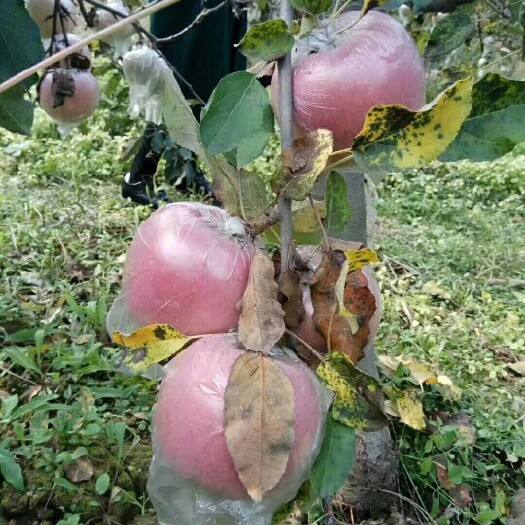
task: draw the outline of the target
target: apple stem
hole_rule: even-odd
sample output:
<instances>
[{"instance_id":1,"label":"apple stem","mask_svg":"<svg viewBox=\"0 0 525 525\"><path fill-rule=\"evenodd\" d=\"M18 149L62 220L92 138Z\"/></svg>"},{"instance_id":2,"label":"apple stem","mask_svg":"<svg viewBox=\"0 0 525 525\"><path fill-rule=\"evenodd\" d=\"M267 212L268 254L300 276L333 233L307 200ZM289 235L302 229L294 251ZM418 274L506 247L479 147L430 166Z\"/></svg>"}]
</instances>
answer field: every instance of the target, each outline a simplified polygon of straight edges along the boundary
<instances>
[{"instance_id":1,"label":"apple stem","mask_svg":"<svg viewBox=\"0 0 525 525\"><path fill-rule=\"evenodd\" d=\"M281 121L281 151L292 148L294 139L293 120L293 109L292 86L293 79L292 70L291 53L288 53L278 61L279 94ZM278 199L278 206L281 223L281 271L283 274L290 268L290 260L292 253L293 229L291 207L291 199L281 194ZM291 28L293 23L294 11L291 3L287 0L281 0L280 11L280 17Z\"/></svg>"}]
</instances>

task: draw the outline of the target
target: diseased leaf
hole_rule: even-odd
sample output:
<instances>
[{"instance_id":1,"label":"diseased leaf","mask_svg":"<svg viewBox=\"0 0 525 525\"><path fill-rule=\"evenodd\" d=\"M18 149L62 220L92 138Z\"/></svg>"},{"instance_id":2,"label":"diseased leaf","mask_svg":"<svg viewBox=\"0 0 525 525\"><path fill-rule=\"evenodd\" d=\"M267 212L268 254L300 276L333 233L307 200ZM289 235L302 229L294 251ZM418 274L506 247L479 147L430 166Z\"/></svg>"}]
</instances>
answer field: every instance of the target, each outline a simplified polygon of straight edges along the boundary
<instances>
[{"instance_id":1,"label":"diseased leaf","mask_svg":"<svg viewBox=\"0 0 525 525\"><path fill-rule=\"evenodd\" d=\"M200 138L199 125L174 76L172 71L166 68L164 75L165 87L162 110L166 126L168 129L169 135L173 142L180 146L188 149L200 156L204 156L204 150Z\"/></svg>"},{"instance_id":2,"label":"diseased leaf","mask_svg":"<svg viewBox=\"0 0 525 525\"><path fill-rule=\"evenodd\" d=\"M476 34L476 24L472 17L463 13L457 12L453 12L448 16L441 19L437 24L430 36L425 53L426 58L434 58L443 56L451 52L471 39Z\"/></svg>"},{"instance_id":3,"label":"diseased leaf","mask_svg":"<svg viewBox=\"0 0 525 525\"><path fill-rule=\"evenodd\" d=\"M241 302L241 312L239 320L239 340L247 350L251 350L259 352L268 352L285 333L284 312L278 300L278 286L274 279L274 267L272 261L260 251L256 251L251 264L248 283Z\"/></svg>"},{"instance_id":4,"label":"diseased leaf","mask_svg":"<svg viewBox=\"0 0 525 525\"><path fill-rule=\"evenodd\" d=\"M229 164L224 157L208 155L207 160L211 170L214 182L214 189L218 199L222 201L225 209L232 215L241 216L244 220L249 221L261 215L271 202L267 192L266 187L263 181L258 175L243 169L237 169Z\"/></svg>"},{"instance_id":5,"label":"diseased leaf","mask_svg":"<svg viewBox=\"0 0 525 525\"><path fill-rule=\"evenodd\" d=\"M324 438L320 452L312 468L310 479L311 487L319 498L323 499L334 495L343 486L351 472L356 458L356 432L354 428L350 428L336 420L329 414L327 419Z\"/></svg>"},{"instance_id":6,"label":"diseased leaf","mask_svg":"<svg viewBox=\"0 0 525 525\"><path fill-rule=\"evenodd\" d=\"M248 58L254 61L271 61L279 58L290 52L294 44L294 39L284 20L269 20L262 23L253 25L239 43L239 51Z\"/></svg>"},{"instance_id":7,"label":"diseased leaf","mask_svg":"<svg viewBox=\"0 0 525 525\"><path fill-rule=\"evenodd\" d=\"M333 141L331 131L320 129L302 136L295 140L292 148L282 152L283 169L278 170L272 181L272 189L277 193L281 193L295 200L304 200L310 193L316 180L323 171L333 150Z\"/></svg>"},{"instance_id":8,"label":"diseased leaf","mask_svg":"<svg viewBox=\"0 0 525 525\"><path fill-rule=\"evenodd\" d=\"M525 141L525 127L523 123L525 119L525 81L516 81L491 73L475 84L472 93L473 107L468 119L464 122L457 137L439 159L444 162L448 162L466 159L476 162L494 160L511 151L519 143Z\"/></svg>"},{"instance_id":9,"label":"diseased leaf","mask_svg":"<svg viewBox=\"0 0 525 525\"><path fill-rule=\"evenodd\" d=\"M348 273L361 270L363 268L371 264L379 263L379 260L375 251L370 249L360 249L358 250L345 250L345 254L348 261Z\"/></svg>"},{"instance_id":10,"label":"diseased leaf","mask_svg":"<svg viewBox=\"0 0 525 525\"><path fill-rule=\"evenodd\" d=\"M115 343L124 349L122 353L122 360L120 366L120 370L128 373L136 374L140 374L145 372L156 364L173 356L184 348L189 342L196 338L186 336L170 326L163 324L158 324L140 328L131 335L126 336L118 332L114 333L112 337Z\"/></svg>"},{"instance_id":11,"label":"diseased leaf","mask_svg":"<svg viewBox=\"0 0 525 525\"><path fill-rule=\"evenodd\" d=\"M369 110L363 130L354 140L352 148L355 160L365 169L371 171L400 171L406 169L422 167L439 157L454 140L471 109L471 101L472 79L458 81L438 96L436 100L419 111L412 111L399 105L375 106Z\"/></svg>"},{"instance_id":12,"label":"diseased leaf","mask_svg":"<svg viewBox=\"0 0 525 525\"><path fill-rule=\"evenodd\" d=\"M417 430L424 430L426 427L426 422L421 401L418 396L418 393L413 389L401 390L394 387L387 387L385 391L390 400L394 403L401 421L408 426Z\"/></svg>"},{"instance_id":13,"label":"diseased leaf","mask_svg":"<svg viewBox=\"0 0 525 525\"><path fill-rule=\"evenodd\" d=\"M332 6L332 0L291 0L292 6L299 11L304 12L310 13L314 15L320 14L326 12L330 10Z\"/></svg>"},{"instance_id":14,"label":"diseased leaf","mask_svg":"<svg viewBox=\"0 0 525 525\"><path fill-rule=\"evenodd\" d=\"M345 353L356 364L364 355L364 349L368 343L369 331L369 322L376 309L376 302L374 296L368 288L368 280L362 271L348 272L349 263L344 251L339 250L323 251L321 262L312 280L310 287L314 313L313 318L316 329L327 339L329 349Z\"/></svg>"},{"instance_id":15,"label":"diseased leaf","mask_svg":"<svg viewBox=\"0 0 525 525\"><path fill-rule=\"evenodd\" d=\"M225 392L225 435L229 451L240 479L252 499L257 502L261 501L264 494L275 487L284 474L294 442L295 434L295 404L293 387L287 376L273 360L259 353L248 352L240 356L233 365Z\"/></svg>"},{"instance_id":16,"label":"diseased leaf","mask_svg":"<svg viewBox=\"0 0 525 525\"><path fill-rule=\"evenodd\" d=\"M255 159L262 153L267 142L274 130L274 119L268 93L255 76L245 71L240 71L228 75L221 80L212 94L201 120L200 129L201 140L208 153L214 155L228 152L237 149L236 158L241 158L244 162ZM257 140L252 139L255 133Z\"/></svg>"},{"instance_id":17,"label":"diseased leaf","mask_svg":"<svg viewBox=\"0 0 525 525\"><path fill-rule=\"evenodd\" d=\"M345 231L352 216L352 211L349 204L347 184L343 176L336 172L332 171L328 176L326 185L325 196L327 215L327 231L331 233L341 233Z\"/></svg>"},{"instance_id":18,"label":"diseased leaf","mask_svg":"<svg viewBox=\"0 0 525 525\"><path fill-rule=\"evenodd\" d=\"M317 375L326 386L335 393L335 398L332 404L332 417L350 428L361 430L376 430L385 426L386 420L380 407L382 402L382 389L377 380L365 374L355 367L350 359L344 354L340 352L332 352L325 357L325 361L317 367Z\"/></svg>"},{"instance_id":19,"label":"diseased leaf","mask_svg":"<svg viewBox=\"0 0 525 525\"><path fill-rule=\"evenodd\" d=\"M304 310L302 289L300 285L301 278L299 273L295 270L290 269L279 274L279 291L282 297L281 303L283 307L285 315L284 319L286 327L291 328L297 327L304 317Z\"/></svg>"}]
</instances>

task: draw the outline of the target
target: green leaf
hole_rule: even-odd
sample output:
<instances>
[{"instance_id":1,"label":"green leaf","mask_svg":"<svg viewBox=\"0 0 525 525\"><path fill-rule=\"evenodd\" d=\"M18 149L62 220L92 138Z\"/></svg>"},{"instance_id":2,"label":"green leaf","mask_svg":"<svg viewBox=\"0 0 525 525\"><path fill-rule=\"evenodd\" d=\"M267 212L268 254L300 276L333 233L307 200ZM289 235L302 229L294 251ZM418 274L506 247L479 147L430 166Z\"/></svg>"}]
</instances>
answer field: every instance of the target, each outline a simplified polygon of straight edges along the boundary
<instances>
[{"instance_id":1,"label":"green leaf","mask_svg":"<svg viewBox=\"0 0 525 525\"><path fill-rule=\"evenodd\" d=\"M252 132L250 136L240 141L236 148L224 154L228 161L235 166L240 167L245 166L260 155L266 146L268 139L268 134L266 130Z\"/></svg>"},{"instance_id":2,"label":"green leaf","mask_svg":"<svg viewBox=\"0 0 525 525\"><path fill-rule=\"evenodd\" d=\"M27 370L35 373L39 376L42 376L42 371L38 367L34 360L33 356L28 349L24 349L17 347L8 347L2 349L0 353L3 353L11 360L13 364L17 365Z\"/></svg>"},{"instance_id":3,"label":"green leaf","mask_svg":"<svg viewBox=\"0 0 525 525\"><path fill-rule=\"evenodd\" d=\"M362 430L376 430L385 426L386 420L380 407L382 396L382 389L377 380L361 372L346 355L340 352L332 352L326 356L325 360L317 367L317 374L322 382L336 394L332 406L332 417L350 428Z\"/></svg>"},{"instance_id":4,"label":"green leaf","mask_svg":"<svg viewBox=\"0 0 525 525\"><path fill-rule=\"evenodd\" d=\"M443 56L451 52L462 45L473 37L476 32L476 26L474 21L471 16L458 12L453 12L448 16L440 20L432 32L424 55L428 58L434 58Z\"/></svg>"},{"instance_id":5,"label":"green leaf","mask_svg":"<svg viewBox=\"0 0 525 525\"><path fill-rule=\"evenodd\" d=\"M26 135L30 135L33 122L34 108L33 104L24 98L23 90L16 87L0 94L0 126L12 132Z\"/></svg>"},{"instance_id":6,"label":"green leaf","mask_svg":"<svg viewBox=\"0 0 525 525\"><path fill-rule=\"evenodd\" d=\"M499 511L491 509L487 509L478 513L474 518L475 522L481 525L490 525L492 524L501 517L501 513Z\"/></svg>"},{"instance_id":7,"label":"green leaf","mask_svg":"<svg viewBox=\"0 0 525 525\"><path fill-rule=\"evenodd\" d=\"M38 27L29 15L22 0L1 0L0 5L0 81L4 81L42 60L44 56L44 51ZM35 74L21 84L26 88L30 86L39 78Z\"/></svg>"},{"instance_id":8,"label":"green leaf","mask_svg":"<svg viewBox=\"0 0 525 525\"><path fill-rule=\"evenodd\" d=\"M328 11L332 8L333 0L291 0L292 6L299 11L303 12L307 12L315 15L323 13Z\"/></svg>"},{"instance_id":9,"label":"green leaf","mask_svg":"<svg viewBox=\"0 0 525 525\"><path fill-rule=\"evenodd\" d=\"M525 119L525 82L511 80L491 72L474 85L472 96L473 105L471 114L463 124L457 137L446 151L439 159L444 162L466 159L477 162L493 160L511 151L518 144L525 141L525 127L523 123Z\"/></svg>"},{"instance_id":10,"label":"green leaf","mask_svg":"<svg viewBox=\"0 0 525 525\"><path fill-rule=\"evenodd\" d=\"M380 105L370 109L363 129L353 142L352 150L356 162L366 170L373 172L389 172L422 167L434 160L443 153L456 136L461 126L471 110L472 78L457 82L440 94L434 102L426 106L420 111L412 111L400 105Z\"/></svg>"},{"instance_id":11,"label":"green leaf","mask_svg":"<svg viewBox=\"0 0 525 525\"><path fill-rule=\"evenodd\" d=\"M311 486L319 498L323 499L334 495L344 484L351 472L356 458L356 430L338 422L329 414L327 418L324 438L320 452L312 468L310 479Z\"/></svg>"},{"instance_id":12,"label":"green leaf","mask_svg":"<svg viewBox=\"0 0 525 525\"><path fill-rule=\"evenodd\" d=\"M21 469L19 465L17 464L15 456L9 451L3 448L0 448L0 472L6 481L18 490L20 491L24 491L25 487Z\"/></svg>"},{"instance_id":13,"label":"green leaf","mask_svg":"<svg viewBox=\"0 0 525 525\"><path fill-rule=\"evenodd\" d=\"M14 410L18 404L19 399L17 394L9 396L2 400L2 409L1 414L3 421L7 420Z\"/></svg>"},{"instance_id":14,"label":"green leaf","mask_svg":"<svg viewBox=\"0 0 525 525\"><path fill-rule=\"evenodd\" d=\"M325 197L327 213L327 231L330 233L340 233L344 232L352 216L352 212L348 200L347 185L343 176L336 172L331 171L327 179Z\"/></svg>"},{"instance_id":15,"label":"green leaf","mask_svg":"<svg viewBox=\"0 0 525 525\"><path fill-rule=\"evenodd\" d=\"M253 25L240 42L239 47L240 52L253 61L271 61L281 57L290 52L294 44L294 39L285 21L281 20L270 20L259 24Z\"/></svg>"},{"instance_id":16,"label":"green leaf","mask_svg":"<svg viewBox=\"0 0 525 525\"><path fill-rule=\"evenodd\" d=\"M101 495L105 493L108 489L110 484L110 478L108 474L106 473L102 473L104 474L99 475L96 481L95 485L95 489L97 493L97 494Z\"/></svg>"},{"instance_id":17,"label":"green leaf","mask_svg":"<svg viewBox=\"0 0 525 525\"><path fill-rule=\"evenodd\" d=\"M176 80L170 69L165 72L165 89L163 101L163 116L171 139L179 146L189 149L200 156L204 155L204 150L200 140L199 125Z\"/></svg>"},{"instance_id":18,"label":"green leaf","mask_svg":"<svg viewBox=\"0 0 525 525\"><path fill-rule=\"evenodd\" d=\"M222 79L212 94L201 121L200 132L202 142L208 153L215 155L237 149L237 157L244 161L248 159L253 160L261 154L274 129L274 119L268 93L255 76L245 71L229 74ZM260 139L253 141L251 137L255 134L260 135Z\"/></svg>"},{"instance_id":19,"label":"green leaf","mask_svg":"<svg viewBox=\"0 0 525 525\"><path fill-rule=\"evenodd\" d=\"M218 198L223 202L225 208L231 215L235 215L240 217L247 221L259 216L267 207L271 200L268 195L266 187L262 179L257 175L241 168L237 169L229 164L223 156L214 157L208 154L207 159L212 175L214 182L214 189Z\"/></svg>"}]
</instances>

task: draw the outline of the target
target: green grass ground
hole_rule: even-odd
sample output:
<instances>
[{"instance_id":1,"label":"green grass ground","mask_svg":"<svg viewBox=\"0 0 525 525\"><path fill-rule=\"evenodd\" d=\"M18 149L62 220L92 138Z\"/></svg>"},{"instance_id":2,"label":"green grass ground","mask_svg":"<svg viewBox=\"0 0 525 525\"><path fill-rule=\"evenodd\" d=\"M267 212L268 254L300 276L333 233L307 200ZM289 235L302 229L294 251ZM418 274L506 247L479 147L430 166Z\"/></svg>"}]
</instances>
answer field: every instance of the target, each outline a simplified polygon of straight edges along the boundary
<instances>
[{"instance_id":1,"label":"green grass ground","mask_svg":"<svg viewBox=\"0 0 525 525\"><path fill-rule=\"evenodd\" d=\"M95 124L62 142L41 114L31 139L0 134L0 399L0 469L6 481L0 481L0 524L154 523L144 487L150 458L149 422L157 385L144 379L123 377L112 369L116 353L104 332L104 314L118 291L125 250L138 223L150 213L124 203L119 196L119 180L126 167L118 159L129 138L138 131L123 118L111 119L121 96L117 90L106 100ZM525 155L513 155L492 164L439 167L406 175L390 176L379 188L377 247L382 261L377 271L386 308L377 351L392 356L406 355L436 366L464 391L461 400L448 401L429 388L422 394L427 414L440 410L466 414L464 429L476 428L475 444L459 432L419 433L394 424L402 466L403 510L412 514L417 507L426 507L430 523L506 523L510 499L519 486L525 486L525 379L509 366L525 358ZM467 486L471 505L459 505L452 488ZM438 476L437 463L448 466L448 488ZM14 462L22 466L23 487ZM118 129L130 129L125 136Z\"/></svg>"}]
</instances>

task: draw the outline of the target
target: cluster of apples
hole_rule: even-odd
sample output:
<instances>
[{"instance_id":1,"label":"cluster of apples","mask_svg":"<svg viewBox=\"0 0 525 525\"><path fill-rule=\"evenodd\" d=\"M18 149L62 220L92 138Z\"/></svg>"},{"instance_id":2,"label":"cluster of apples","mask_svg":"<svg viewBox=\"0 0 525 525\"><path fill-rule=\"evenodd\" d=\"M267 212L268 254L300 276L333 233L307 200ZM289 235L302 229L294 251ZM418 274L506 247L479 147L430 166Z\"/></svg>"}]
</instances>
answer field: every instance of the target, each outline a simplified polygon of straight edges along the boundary
<instances>
[{"instance_id":1,"label":"cluster of apples","mask_svg":"<svg viewBox=\"0 0 525 525\"><path fill-rule=\"evenodd\" d=\"M38 87L38 97L41 106L58 125L59 132L64 137L95 112L100 100L100 87L91 70L92 58L90 49L86 46L78 52L61 61L45 72ZM26 9L39 28L49 56L81 41L74 33L81 27L83 21L79 7L75 0L60 0L59 7L60 16L54 16L55 0L25 0ZM133 29L129 26L103 40L122 54L128 50L132 42ZM103 9L98 9L95 13L93 24L94 30L100 30L116 22L118 17ZM107 2L107 7L128 16L129 11L121 0ZM54 23L56 32L53 37L53 27Z\"/></svg>"},{"instance_id":2,"label":"cluster of apples","mask_svg":"<svg viewBox=\"0 0 525 525\"><path fill-rule=\"evenodd\" d=\"M233 363L244 351L235 334L239 320L238 305L247 287L255 245L240 222L221 209L194 203L175 203L158 210L140 226L128 251L123 274L122 293L108 316L108 332L160 323L169 324L188 336L203 335L198 340L171 360L166 369L153 421L155 457L149 482L150 494L163 523L268 523L269 519L255 520L253 513L246 519L248 495L240 480L227 446L224 425L225 390ZM357 13L348 13L324 23L295 49L293 93L297 134L322 127L333 132L336 148L348 148L362 127L368 110L374 105L396 103L417 110L425 103L425 80L423 63L413 41L397 21L382 13L371 12L359 21ZM325 412L322 390L314 374L305 364L281 353L277 359L278 365L292 382L295 399L295 440L286 471L280 483L263 498L264 515L293 498L300 485L307 477L322 438ZM313 319L313 308L308 286L303 290L304 320L292 330L311 346L321 352L326 351L326 341L316 329ZM378 330L381 313L379 287L371 271L364 268L363 274L376 301L376 310L369 326L368 347L372 344ZM272 87L274 108L279 115L279 103L274 82ZM311 256L310 269L314 274L319 263ZM246 515L232 519L234 512Z\"/></svg>"}]
</instances>

